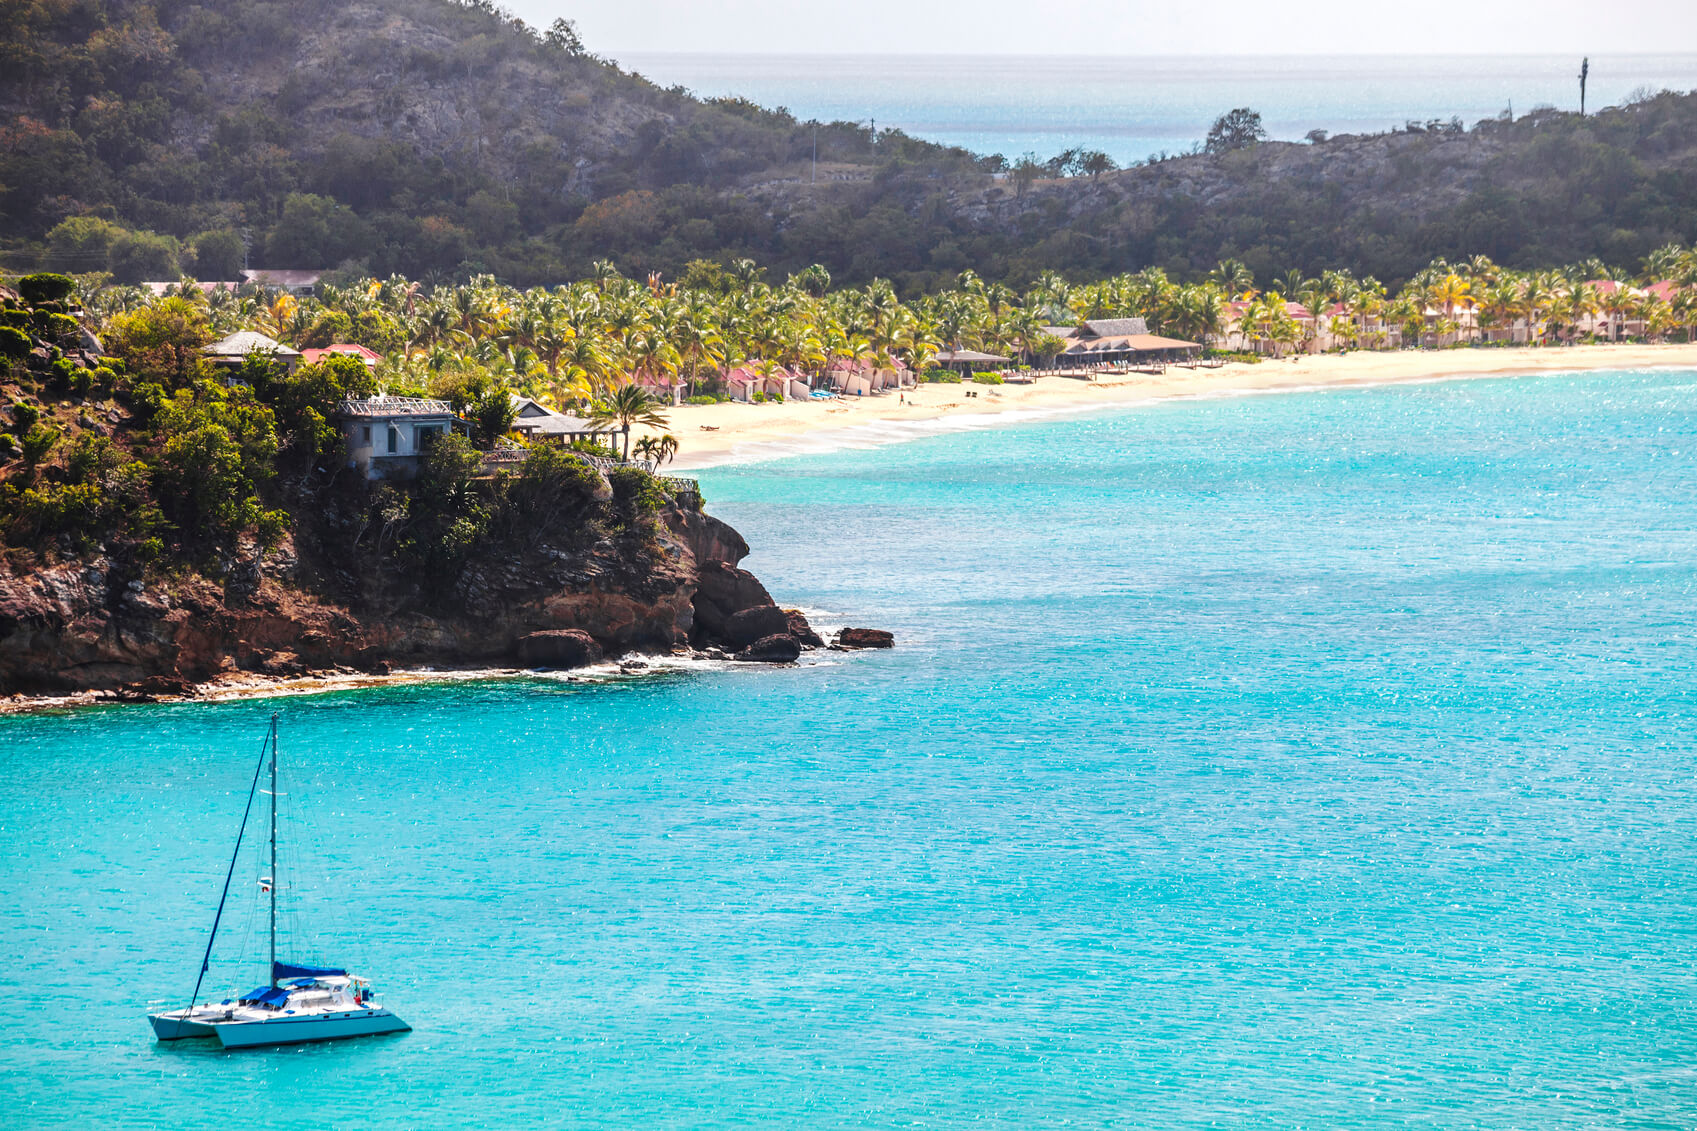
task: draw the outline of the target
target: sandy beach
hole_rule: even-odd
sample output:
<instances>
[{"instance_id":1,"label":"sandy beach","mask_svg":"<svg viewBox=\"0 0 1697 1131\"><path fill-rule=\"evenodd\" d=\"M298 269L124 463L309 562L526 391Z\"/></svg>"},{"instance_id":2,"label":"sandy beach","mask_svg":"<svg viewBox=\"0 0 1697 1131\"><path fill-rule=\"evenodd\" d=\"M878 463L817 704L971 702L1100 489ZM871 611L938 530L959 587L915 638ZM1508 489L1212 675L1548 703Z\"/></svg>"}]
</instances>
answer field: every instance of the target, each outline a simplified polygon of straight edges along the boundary
<instances>
[{"instance_id":1,"label":"sandy beach","mask_svg":"<svg viewBox=\"0 0 1697 1131\"><path fill-rule=\"evenodd\" d=\"M931 430L994 426L1073 413L1181 398L1206 397L1583 370L1697 366L1697 343L1349 353L1231 364L1215 369L1169 368L1165 374L1100 375L1091 381L1073 377L1041 377L1029 385L927 384L906 392L856 398L752 405L735 402L670 409L668 430L680 440L681 450L669 470L683 471L841 447L867 446L912 438Z\"/></svg>"}]
</instances>

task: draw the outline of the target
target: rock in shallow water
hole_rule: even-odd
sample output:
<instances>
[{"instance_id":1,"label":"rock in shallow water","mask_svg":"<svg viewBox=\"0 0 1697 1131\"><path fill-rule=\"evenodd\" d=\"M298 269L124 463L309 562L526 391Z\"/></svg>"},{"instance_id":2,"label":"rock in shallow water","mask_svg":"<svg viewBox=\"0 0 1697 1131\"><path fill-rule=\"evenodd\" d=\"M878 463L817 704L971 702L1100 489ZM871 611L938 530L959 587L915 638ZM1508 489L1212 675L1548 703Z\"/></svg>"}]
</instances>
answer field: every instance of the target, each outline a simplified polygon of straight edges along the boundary
<instances>
[{"instance_id":1,"label":"rock in shallow water","mask_svg":"<svg viewBox=\"0 0 1697 1131\"><path fill-rule=\"evenodd\" d=\"M798 609L784 609L788 624L787 630L803 647L812 648L825 647L825 642L811 626L804 614Z\"/></svg>"},{"instance_id":2,"label":"rock in shallow water","mask_svg":"<svg viewBox=\"0 0 1697 1131\"><path fill-rule=\"evenodd\" d=\"M531 664L566 668L583 666L601 661L603 654L600 645L586 632L575 629L535 631L520 638L517 643L517 653L522 662Z\"/></svg>"},{"instance_id":3,"label":"rock in shallow water","mask_svg":"<svg viewBox=\"0 0 1697 1131\"><path fill-rule=\"evenodd\" d=\"M766 637L790 633L789 619L785 612L774 605L763 605L742 610L727 618L722 635L725 642L735 648L745 648Z\"/></svg>"},{"instance_id":4,"label":"rock in shallow water","mask_svg":"<svg viewBox=\"0 0 1697 1131\"><path fill-rule=\"evenodd\" d=\"M735 659L748 662L781 663L792 663L799 659L801 652L801 645L796 639L786 633L766 636L735 655Z\"/></svg>"},{"instance_id":5,"label":"rock in shallow water","mask_svg":"<svg viewBox=\"0 0 1697 1131\"><path fill-rule=\"evenodd\" d=\"M843 628L838 633L833 643L838 647L848 649L892 648L894 641L893 635L890 631L861 628Z\"/></svg>"}]
</instances>

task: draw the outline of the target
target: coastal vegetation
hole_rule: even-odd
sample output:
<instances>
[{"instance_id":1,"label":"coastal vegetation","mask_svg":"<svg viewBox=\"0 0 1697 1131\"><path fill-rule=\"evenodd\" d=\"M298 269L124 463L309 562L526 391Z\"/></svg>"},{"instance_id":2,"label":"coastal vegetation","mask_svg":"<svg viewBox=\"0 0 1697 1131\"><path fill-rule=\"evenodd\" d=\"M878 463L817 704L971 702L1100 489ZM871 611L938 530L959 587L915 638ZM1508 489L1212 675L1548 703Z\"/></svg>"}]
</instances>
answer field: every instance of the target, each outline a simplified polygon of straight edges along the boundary
<instances>
[{"instance_id":1,"label":"coastal vegetation","mask_svg":"<svg viewBox=\"0 0 1697 1131\"><path fill-rule=\"evenodd\" d=\"M471 361L435 376L427 390L386 369L375 375L359 358L335 354L294 368L257 351L234 369L218 367L204 352L224 323L196 291L127 306L108 306L97 320L107 355L81 341L73 279L35 274L1 296L0 322L26 346L0 361L7 429L0 437L0 546L40 562L115 551L140 566L220 574L243 545L265 550L288 536L330 547L340 534L352 538L339 557L354 551L433 592L452 590L472 547L521 549L543 538L578 547L612 534L652 542L656 510L673 504L670 490L641 467L623 467L608 486L588 462L552 444L529 450L507 470L489 474L483 452L505 436L514 419L513 399L499 369ZM337 415L343 401L377 392L380 379L390 390L441 395L468 421L470 437L448 436L431 449L413 483L371 485L348 475ZM621 423L661 421L644 391L628 386L593 402L595 415ZM244 325L271 325L289 304L277 295L256 306ZM672 454L656 441L644 449L658 458ZM318 305L321 317L347 313Z\"/></svg>"},{"instance_id":2,"label":"coastal vegetation","mask_svg":"<svg viewBox=\"0 0 1697 1131\"><path fill-rule=\"evenodd\" d=\"M724 400L732 371L815 373L898 363L925 379L960 380L934 363L939 350L963 348L1013 357L1026 367L1057 364L1058 329L1095 319L1143 318L1151 331L1243 357L1333 349L1697 338L1697 251L1670 244L1628 272L1595 261L1535 272L1506 269L1483 256L1431 263L1398 288L1340 269L1261 280L1242 261L1228 260L1185 282L1158 268L1082 283L1046 271L1020 290L963 271L947 289L903 301L889 281L832 289L826 269L812 266L773 284L753 261L689 263L682 282L628 279L604 261L579 283L520 291L483 275L463 284L427 286L396 276L325 285L309 297L254 286L206 289L187 280L160 292L41 273L21 279L0 313L0 369L10 426L0 438L0 537L7 546L53 555L120 543L140 558L210 563L245 539L269 546L321 516L323 491L347 476L339 404L370 393L443 399L467 424L467 436L437 446L413 488L383 487L360 496L359 536L396 568L451 582L472 546L521 529L527 508L539 508L591 541L601 530L638 532L664 490L639 467L613 484L613 498L597 503L572 458L511 433L518 396L576 412L623 444L588 443L587 454L665 463L680 443L664 431L669 400ZM206 358L206 345L239 330L259 331L295 348L362 345L382 360L332 354L292 371L277 358L255 353L232 372ZM501 444L520 459L499 476L486 475L480 453ZM994 385L1002 376L982 369L972 379Z\"/></svg>"}]
</instances>

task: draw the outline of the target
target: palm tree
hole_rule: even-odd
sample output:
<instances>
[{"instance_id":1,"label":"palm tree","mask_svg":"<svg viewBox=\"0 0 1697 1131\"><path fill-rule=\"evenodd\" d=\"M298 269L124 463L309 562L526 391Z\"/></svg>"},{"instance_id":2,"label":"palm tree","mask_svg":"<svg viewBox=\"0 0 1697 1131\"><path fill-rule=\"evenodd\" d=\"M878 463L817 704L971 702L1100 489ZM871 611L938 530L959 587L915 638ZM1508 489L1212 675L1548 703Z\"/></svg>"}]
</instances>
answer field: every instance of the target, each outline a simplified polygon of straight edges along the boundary
<instances>
[{"instance_id":1,"label":"palm tree","mask_svg":"<svg viewBox=\"0 0 1697 1131\"><path fill-rule=\"evenodd\" d=\"M1672 314L1676 322L1684 326L1687 343L1697 341L1697 290L1687 287L1675 293L1670 305Z\"/></svg>"},{"instance_id":2,"label":"palm tree","mask_svg":"<svg viewBox=\"0 0 1697 1131\"><path fill-rule=\"evenodd\" d=\"M1517 312L1526 320L1529 345L1541 345L1543 337L1540 321L1555 302L1555 291L1550 277L1546 272L1528 276L1523 282L1520 290Z\"/></svg>"},{"instance_id":3,"label":"palm tree","mask_svg":"<svg viewBox=\"0 0 1697 1131\"><path fill-rule=\"evenodd\" d=\"M594 402L588 416L590 422L599 425L615 425L624 435L625 452L628 459L630 442L629 433L632 426L637 425L659 428L666 424L660 401L638 384L625 384Z\"/></svg>"},{"instance_id":4,"label":"palm tree","mask_svg":"<svg viewBox=\"0 0 1697 1131\"><path fill-rule=\"evenodd\" d=\"M1635 312L1637 298L1624 282L1616 281L1612 288L1603 291L1597 304L1600 309L1609 316L1609 341L1618 342L1624 329L1624 320Z\"/></svg>"},{"instance_id":5,"label":"palm tree","mask_svg":"<svg viewBox=\"0 0 1697 1131\"><path fill-rule=\"evenodd\" d=\"M1252 272L1242 261L1235 259L1221 260L1208 275L1209 281L1216 283L1229 297L1236 298L1254 288L1254 277Z\"/></svg>"},{"instance_id":6,"label":"palm tree","mask_svg":"<svg viewBox=\"0 0 1697 1131\"><path fill-rule=\"evenodd\" d=\"M1456 333L1459 339L1463 313L1471 310L1475 304L1469 280L1452 271L1445 274L1433 283L1430 293L1431 302L1442 310L1444 320L1451 325L1450 333Z\"/></svg>"}]
</instances>

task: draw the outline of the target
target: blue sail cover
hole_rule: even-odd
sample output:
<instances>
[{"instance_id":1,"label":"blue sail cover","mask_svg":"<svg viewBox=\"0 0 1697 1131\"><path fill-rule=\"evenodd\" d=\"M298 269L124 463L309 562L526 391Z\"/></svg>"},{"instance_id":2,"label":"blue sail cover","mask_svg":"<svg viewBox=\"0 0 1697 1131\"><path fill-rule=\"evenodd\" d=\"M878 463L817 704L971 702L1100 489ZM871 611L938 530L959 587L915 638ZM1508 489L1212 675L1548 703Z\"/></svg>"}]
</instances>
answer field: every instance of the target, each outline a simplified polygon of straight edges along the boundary
<instances>
[{"instance_id":1,"label":"blue sail cover","mask_svg":"<svg viewBox=\"0 0 1697 1131\"><path fill-rule=\"evenodd\" d=\"M239 1000L244 1004L254 1003L280 1006L286 1002L288 995L286 990L272 987L257 988L242 996Z\"/></svg>"},{"instance_id":2,"label":"blue sail cover","mask_svg":"<svg viewBox=\"0 0 1697 1131\"><path fill-rule=\"evenodd\" d=\"M273 981L307 977L335 977L346 976L347 971L341 968L319 967L276 962L273 965Z\"/></svg>"}]
</instances>

